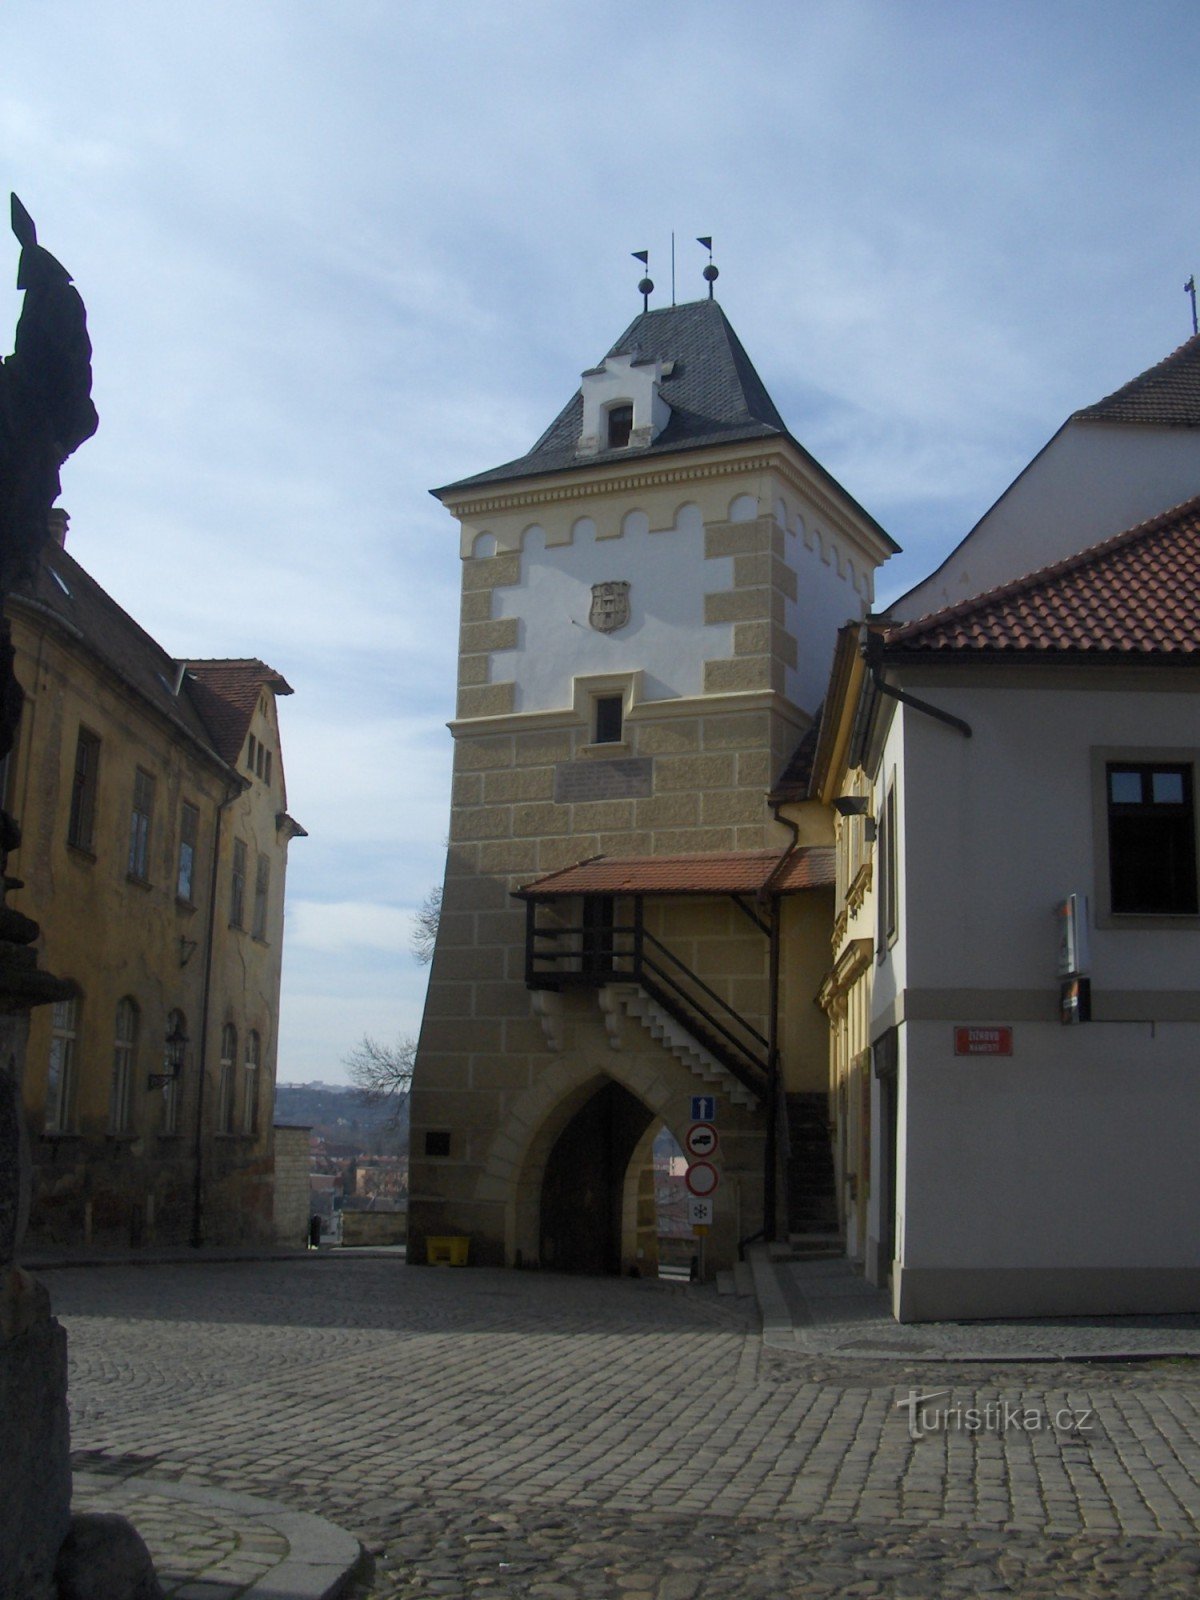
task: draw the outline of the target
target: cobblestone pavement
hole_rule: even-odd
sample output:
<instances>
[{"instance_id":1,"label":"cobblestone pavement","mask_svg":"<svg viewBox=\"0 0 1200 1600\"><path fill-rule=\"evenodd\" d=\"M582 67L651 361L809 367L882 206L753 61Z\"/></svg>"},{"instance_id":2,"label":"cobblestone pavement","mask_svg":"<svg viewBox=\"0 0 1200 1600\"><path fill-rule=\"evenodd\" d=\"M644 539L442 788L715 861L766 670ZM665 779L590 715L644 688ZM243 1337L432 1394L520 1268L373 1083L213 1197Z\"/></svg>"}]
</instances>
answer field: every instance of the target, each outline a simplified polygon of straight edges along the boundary
<instances>
[{"instance_id":1,"label":"cobblestone pavement","mask_svg":"<svg viewBox=\"0 0 1200 1600\"><path fill-rule=\"evenodd\" d=\"M110 1268L44 1274L70 1338L73 1439L82 1465L247 1492L326 1516L363 1539L377 1554L374 1600L438 1595L699 1600L744 1596L1195 1596L1200 1589L1200 1362L1167 1359L1119 1366L1076 1362L1008 1364L852 1359L763 1346L752 1301L721 1300L705 1288L530 1274L405 1268L396 1261L316 1259L307 1262ZM898 1407L913 1390L931 1399Z\"/></svg>"}]
</instances>

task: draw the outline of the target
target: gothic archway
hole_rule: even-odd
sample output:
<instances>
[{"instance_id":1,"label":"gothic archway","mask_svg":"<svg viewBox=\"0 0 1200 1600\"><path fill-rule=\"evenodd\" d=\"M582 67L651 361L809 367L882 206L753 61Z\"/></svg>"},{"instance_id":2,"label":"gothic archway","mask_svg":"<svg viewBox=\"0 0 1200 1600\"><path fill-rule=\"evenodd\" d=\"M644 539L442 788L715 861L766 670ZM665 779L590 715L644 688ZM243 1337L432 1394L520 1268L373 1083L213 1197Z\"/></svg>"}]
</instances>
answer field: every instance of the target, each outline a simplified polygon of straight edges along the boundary
<instances>
[{"instance_id":1,"label":"gothic archway","mask_svg":"<svg viewBox=\"0 0 1200 1600\"><path fill-rule=\"evenodd\" d=\"M622 1262L622 1231L626 1174L632 1158L650 1124L658 1120L642 1102L621 1084L609 1078L595 1090L564 1127L547 1156L541 1187L539 1231L541 1265L552 1270L600 1275L620 1273Z\"/></svg>"}]
</instances>

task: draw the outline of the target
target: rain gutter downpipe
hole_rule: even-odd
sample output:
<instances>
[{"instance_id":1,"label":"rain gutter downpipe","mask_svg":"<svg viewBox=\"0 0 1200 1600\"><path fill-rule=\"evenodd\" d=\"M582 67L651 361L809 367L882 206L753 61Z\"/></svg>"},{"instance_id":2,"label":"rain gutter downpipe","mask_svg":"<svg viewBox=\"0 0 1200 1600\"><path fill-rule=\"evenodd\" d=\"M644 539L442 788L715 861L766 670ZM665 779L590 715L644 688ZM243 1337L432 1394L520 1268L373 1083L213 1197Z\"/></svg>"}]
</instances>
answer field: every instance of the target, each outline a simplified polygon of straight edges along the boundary
<instances>
[{"instance_id":1,"label":"rain gutter downpipe","mask_svg":"<svg viewBox=\"0 0 1200 1600\"><path fill-rule=\"evenodd\" d=\"M864 644L864 656L871 674L872 684L877 693L893 699L954 728L967 738L973 737L973 731L968 723L954 715L884 681L883 674L884 641L882 635L868 630Z\"/></svg>"}]
</instances>

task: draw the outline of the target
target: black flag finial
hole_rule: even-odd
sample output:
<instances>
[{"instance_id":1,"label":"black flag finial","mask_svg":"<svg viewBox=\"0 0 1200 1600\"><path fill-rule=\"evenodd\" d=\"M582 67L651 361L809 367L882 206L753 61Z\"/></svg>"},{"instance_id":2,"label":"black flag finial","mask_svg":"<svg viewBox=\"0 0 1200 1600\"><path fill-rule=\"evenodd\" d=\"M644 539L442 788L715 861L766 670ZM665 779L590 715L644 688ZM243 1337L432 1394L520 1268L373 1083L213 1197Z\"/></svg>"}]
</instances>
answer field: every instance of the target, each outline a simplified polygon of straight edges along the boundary
<instances>
[{"instance_id":1,"label":"black flag finial","mask_svg":"<svg viewBox=\"0 0 1200 1600\"><path fill-rule=\"evenodd\" d=\"M648 304L649 294L654 290L654 285L647 272L638 283L638 290L643 296L643 310L648 312ZM638 260L648 269L649 250L631 252L633 258Z\"/></svg>"},{"instance_id":2,"label":"black flag finial","mask_svg":"<svg viewBox=\"0 0 1200 1600\"><path fill-rule=\"evenodd\" d=\"M709 259L703 271L703 276L708 285L708 297L711 301L714 297L714 284L719 274L719 270L712 262L712 246L713 242L711 236L697 236L697 241L708 251Z\"/></svg>"}]
</instances>

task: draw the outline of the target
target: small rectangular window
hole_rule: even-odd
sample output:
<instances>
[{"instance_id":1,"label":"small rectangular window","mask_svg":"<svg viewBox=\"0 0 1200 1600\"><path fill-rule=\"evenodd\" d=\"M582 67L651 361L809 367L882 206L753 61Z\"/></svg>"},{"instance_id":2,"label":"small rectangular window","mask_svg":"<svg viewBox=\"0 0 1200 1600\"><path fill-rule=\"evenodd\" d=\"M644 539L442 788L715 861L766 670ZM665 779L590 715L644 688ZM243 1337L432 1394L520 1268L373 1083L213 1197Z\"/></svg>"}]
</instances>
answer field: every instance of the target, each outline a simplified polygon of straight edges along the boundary
<instances>
[{"instance_id":1,"label":"small rectangular window","mask_svg":"<svg viewBox=\"0 0 1200 1600\"><path fill-rule=\"evenodd\" d=\"M622 740L623 724L623 698L619 695L597 697L594 702L595 712L594 743L618 743Z\"/></svg>"},{"instance_id":2,"label":"small rectangular window","mask_svg":"<svg viewBox=\"0 0 1200 1600\"><path fill-rule=\"evenodd\" d=\"M232 926L240 928L244 927L244 908L246 873L246 847L243 841L234 839L232 851L231 887L230 915L229 919Z\"/></svg>"},{"instance_id":3,"label":"small rectangular window","mask_svg":"<svg viewBox=\"0 0 1200 1600\"><path fill-rule=\"evenodd\" d=\"M256 872L254 910L252 936L258 939L266 939L270 867L269 858L261 852L257 857Z\"/></svg>"},{"instance_id":4,"label":"small rectangular window","mask_svg":"<svg viewBox=\"0 0 1200 1600\"><path fill-rule=\"evenodd\" d=\"M176 893L180 900L191 904L194 897L194 884L199 818L198 808L184 801L181 810L179 856Z\"/></svg>"},{"instance_id":5,"label":"small rectangular window","mask_svg":"<svg viewBox=\"0 0 1200 1600\"><path fill-rule=\"evenodd\" d=\"M1112 913L1195 915L1198 910L1195 825L1191 764L1114 762L1106 766L1109 868Z\"/></svg>"},{"instance_id":6,"label":"small rectangular window","mask_svg":"<svg viewBox=\"0 0 1200 1600\"><path fill-rule=\"evenodd\" d=\"M619 404L610 407L607 413L607 448L612 449L626 448L629 444L633 426L633 406L629 404Z\"/></svg>"},{"instance_id":7,"label":"small rectangular window","mask_svg":"<svg viewBox=\"0 0 1200 1600\"><path fill-rule=\"evenodd\" d=\"M100 743L99 738L81 727L78 732L72 786L67 839L69 844L83 850L91 851L93 846Z\"/></svg>"},{"instance_id":8,"label":"small rectangular window","mask_svg":"<svg viewBox=\"0 0 1200 1600\"><path fill-rule=\"evenodd\" d=\"M128 875L144 882L149 878L149 849L155 782L150 774L139 768L135 774L134 795L131 813L128 864Z\"/></svg>"},{"instance_id":9,"label":"small rectangular window","mask_svg":"<svg viewBox=\"0 0 1200 1600\"><path fill-rule=\"evenodd\" d=\"M258 747L256 737L251 733L248 738L247 767L252 774L255 770L256 756Z\"/></svg>"}]
</instances>

